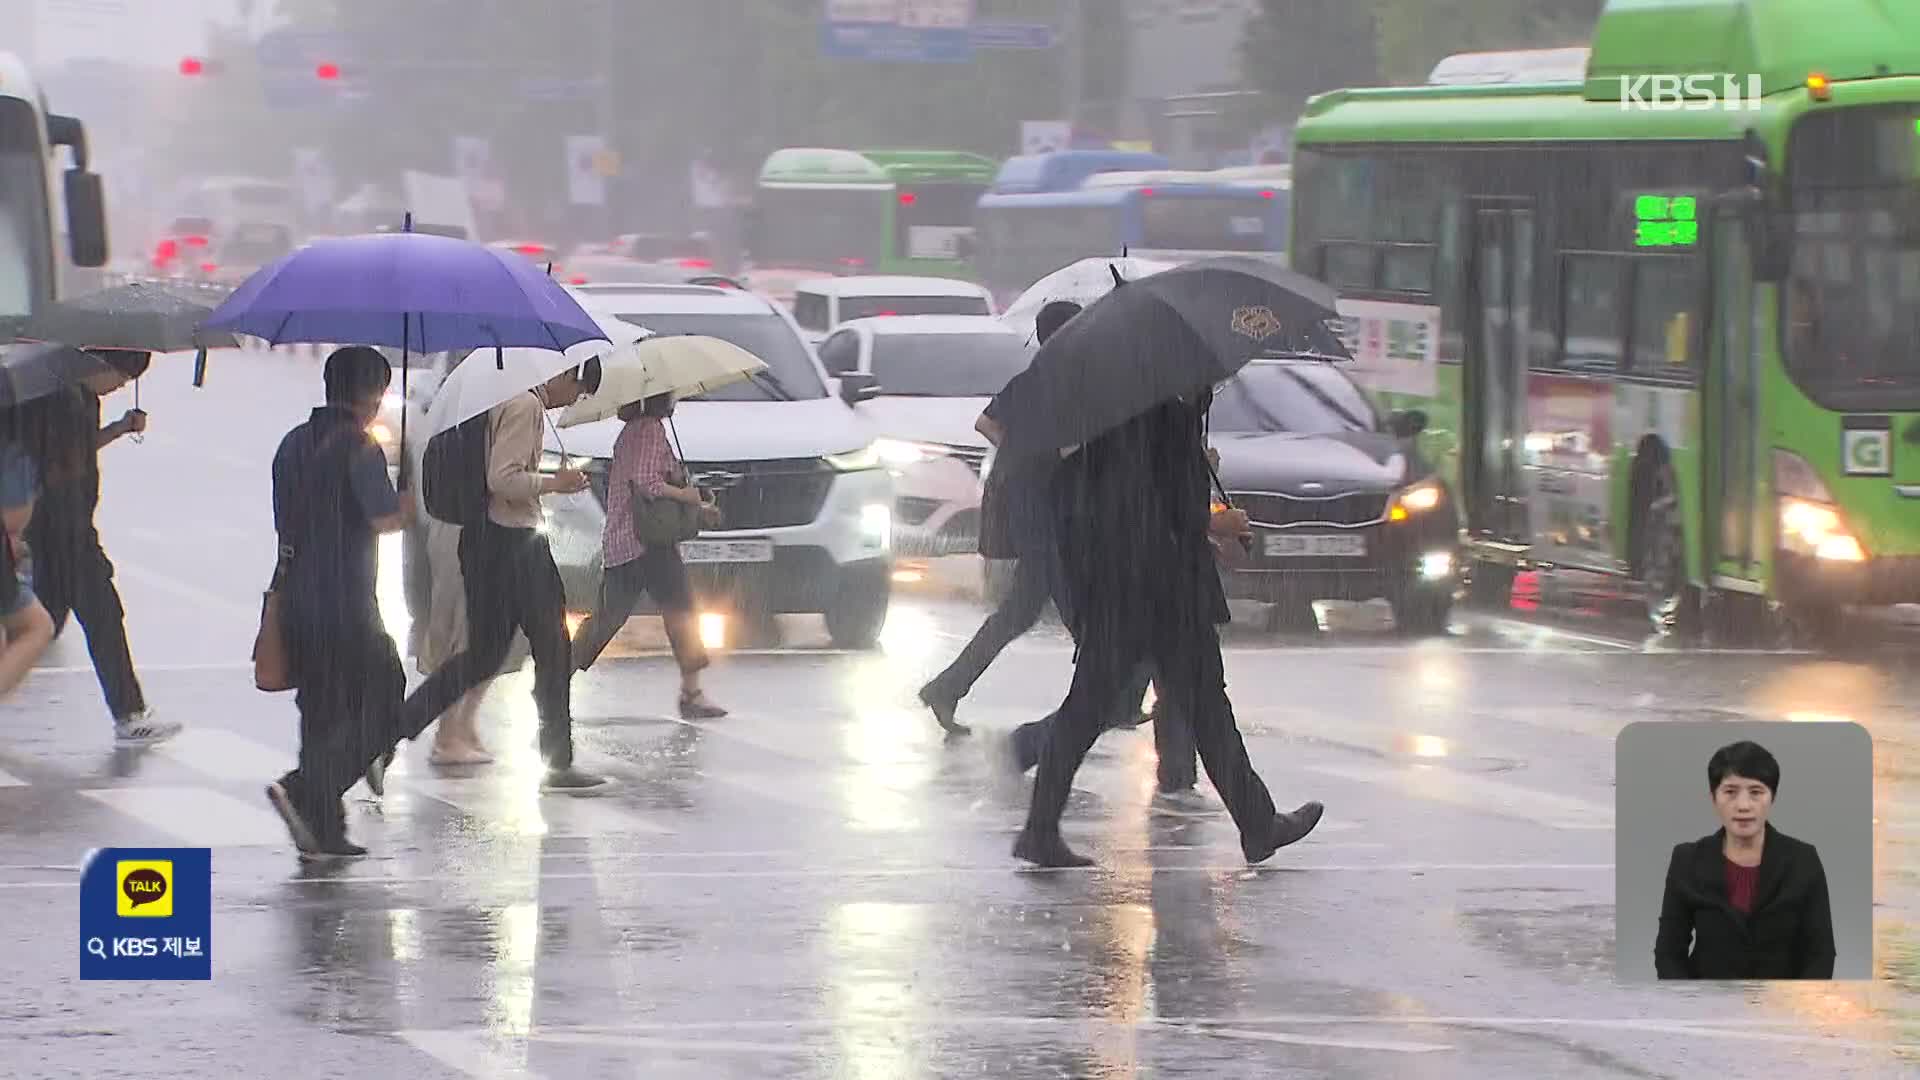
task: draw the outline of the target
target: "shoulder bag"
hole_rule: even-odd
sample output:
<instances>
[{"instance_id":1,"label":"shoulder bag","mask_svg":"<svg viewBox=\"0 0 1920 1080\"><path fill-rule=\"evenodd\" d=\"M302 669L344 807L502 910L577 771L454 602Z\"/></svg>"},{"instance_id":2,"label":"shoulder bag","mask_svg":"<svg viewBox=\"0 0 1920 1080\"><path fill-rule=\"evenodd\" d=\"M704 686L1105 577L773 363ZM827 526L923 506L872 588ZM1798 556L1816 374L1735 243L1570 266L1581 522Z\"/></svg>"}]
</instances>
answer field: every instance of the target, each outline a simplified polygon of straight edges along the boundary
<instances>
[{"instance_id":1,"label":"shoulder bag","mask_svg":"<svg viewBox=\"0 0 1920 1080\"><path fill-rule=\"evenodd\" d=\"M701 508L675 499L646 496L637 481L630 481L633 531L636 540L645 547L672 546L698 537L701 524ZM675 466L676 486L683 486L685 478L684 467Z\"/></svg>"},{"instance_id":2,"label":"shoulder bag","mask_svg":"<svg viewBox=\"0 0 1920 1080\"><path fill-rule=\"evenodd\" d=\"M285 638L280 591L293 555L293 548L282 544L272 580L263 597L259 627L252 651L256 687L263 692L277 693L295 689L290 657Z\"/></svg>"}]
</instances>

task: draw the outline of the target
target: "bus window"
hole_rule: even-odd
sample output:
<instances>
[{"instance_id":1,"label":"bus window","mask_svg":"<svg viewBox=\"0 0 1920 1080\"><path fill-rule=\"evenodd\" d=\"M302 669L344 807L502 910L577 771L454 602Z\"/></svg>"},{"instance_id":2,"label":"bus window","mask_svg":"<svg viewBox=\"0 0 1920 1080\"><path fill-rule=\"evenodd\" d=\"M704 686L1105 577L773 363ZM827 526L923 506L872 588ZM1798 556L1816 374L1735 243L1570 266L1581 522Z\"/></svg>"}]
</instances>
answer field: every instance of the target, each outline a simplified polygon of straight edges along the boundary
<instances>
[{"instance_id":1,"label":"bus window","mask_svg":"<svg viewBox=\"0 0 1920 1080\"><path fill-rule=\"evenodd\" d=\"M1369 289L1374 286L1374 250L1371 245L1358 242L1327 242L1323 248L1324 255L1322 276L1326 282L1336 288Z\"/></svg>"},{"instance_id":2,"label":"bus window","mask_svg":"<svg viewBox=\"0 0 1920 1080\"><path fill-rule=\"evenodd\" d=\"M46 199L45 174L36 116L27 100L0 98L0 327L31 314L39 301L53 294L53 257L46 240L49 211Z\"/></svg>"},{"instance_id":3,"label":"bus window","mask_svg":"<svg viewBox=\"0 0 1920 1080\"><path fill-rule=\"evenodd\" d=\"M1695 354L1699 277L1694 261L1688 257L1639 259L1634 269L1632 356L1633 374L1664 379L1692 379Z\"/></svg>"},{"instance_id":4,"label":"bus window","mask_svg":"<svg viewBox=\"0 0 1920 1080\"><path fill-rule=\"evenodd\" d=\"M1615 254L1567 254L1564 259L1564 292L1562 308L1565 332L1562 366L1570 370L1586 373L1611 374L1621 368L1626 262Z\"/></svg>"},{"instance_id":5,"label":"bus window","mask_svg":"<svg viewBox=\"0 0 1920 1080\"><path fill-rule=\"evenodd\" d=\"M1255 196L1247 198L1188 198L1175 195L1164 195L1142 199L1143 247L1151 249L1205 251L1260 251L1269 249L1268 224L1269 203Z\"/></svg>"}]
</instances>

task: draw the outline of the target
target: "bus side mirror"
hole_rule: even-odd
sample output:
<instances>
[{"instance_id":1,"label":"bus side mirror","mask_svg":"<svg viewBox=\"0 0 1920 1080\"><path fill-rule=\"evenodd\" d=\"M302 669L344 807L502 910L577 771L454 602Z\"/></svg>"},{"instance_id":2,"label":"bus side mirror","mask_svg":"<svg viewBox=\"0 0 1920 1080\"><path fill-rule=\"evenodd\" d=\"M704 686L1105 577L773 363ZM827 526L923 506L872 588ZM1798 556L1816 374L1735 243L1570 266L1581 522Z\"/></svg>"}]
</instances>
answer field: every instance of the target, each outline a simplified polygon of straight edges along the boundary
<instances>
[{"instance_id":1,"label":"bus side mirror","mask_svg":"<svg viewBox=\"0 0 1920 1080\"><path fill-rule=\"evenodd\" d=\"M108 246L104 210L104 193L100 176L80 168L70 168L64 174L64 199L66 207L70 257L76 266L92 268L103 266L108 260Z\"/></svg>"},{"instance_id":2,"label":"bus side mirror","mask_svg":"<svg viewBox=\"0 0 1920 1080\"><path fill-rule=\"evenodd\" d=\"M1402 439L1410 439L1422 433L1428 425L1428 417L1422 410L1412 410L1396 411L1390 415L1388 422L1389 431L1396 437Z\"/></svg>"}]
</instances>

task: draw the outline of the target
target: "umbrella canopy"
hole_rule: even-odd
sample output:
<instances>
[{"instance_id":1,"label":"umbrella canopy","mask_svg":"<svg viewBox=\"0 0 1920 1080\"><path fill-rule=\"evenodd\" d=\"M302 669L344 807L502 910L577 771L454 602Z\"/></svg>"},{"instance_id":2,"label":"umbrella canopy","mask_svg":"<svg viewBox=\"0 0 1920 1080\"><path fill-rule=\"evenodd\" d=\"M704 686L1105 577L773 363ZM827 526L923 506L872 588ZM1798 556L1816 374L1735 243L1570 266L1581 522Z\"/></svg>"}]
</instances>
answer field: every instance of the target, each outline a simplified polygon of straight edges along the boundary
<instances>
[{"instance_id":1,"label":"umbrella canopy","mask_svg":"<svg viewBox=\"0 0 1920 1080\"><path fill-rule=\"evenodd\" d=\"M557 424L565 428L590 423L615 415L625 405L661 394L682 397L702 393L751 378L768 367L763 360L723 339L696 335L649 336L617 349L604 362L601 385L594 394L584 397L563 412Z\"/></svg>"},{"instance_id":2,"label":"umbrella canopy","mask_svg":"<svg viewBox=\"0 0 1920 1080\"><path fill-rule=\"evenodd\" d=\"M20 336L33 340L70 344L78 347L163 352L236 346L233 334L218 331L196 332L196 328L214 312L213 297L149 282L134 282L63 301L44 310L29 322Z\"/></svg>"},{"instance_id":3,"label":"umbrella canopy","mask_svg":"<svg viewBox=\"0 0 1920 1080\"><path fill-rule=\"evenodd\" d=\"M1046 304L1056 300L1069 300L1088 307L1115 288L1115 274L1128 283L1174 268L1177 263L1133 257L1083 259L1053 272L1038 280L1010 304L1000 317L1018 331L1030 335L1034 332L1037 315Z\"/></svg>"},{"instance_id":4,"label":"umbrella canopy","mask_svg":"<svg viewBox=\"0 0 1920 1080\"><path fill-rule=\"evenodd\" d=\"M510 348L502 350L476 350L456 366L435 394L427 418L427 438L451 428L606 352L609 346L603 341L583 342L564 352L531 348Z\"/></svg>"},{"instance_id":5,"label":"umbrella canopy","mask_svg":"<svg viewBox=\"0 0 1920 1080\"><path fill-rule=\"evenodd\" d=\"M202 326L252 335L271 342L347 343L395 346L412 353L432 353L462 348L525 347L564 350L584 341L605 339L602 331L566 290L524 257L455 238L407 232L322 239L267 266L245 280Z\"/></svg>"},{"instance_id":6,"label":"umbrella canopy","mask_svg":"<svg viewBox=\"0 0 1920 1080\"><path fill-rule=\"evenodd\" d=\"M1188 264L1119 286L1066 324L1039 350L1029 368L1014 377L996 399L1009 453L1042 453L1085 443L1172 398L1198 393L1232 376L1254 356L1315 356L1330 359L1350 359L1328 321L1335 317L1336 293L1320 283L1262 259L1235 256Z\"/></svg>"},{"instance_id":7,"label":"umbrella canopy","mask_svg":"<svg viewBox=\"0 0 1920 1080\"><path fill-rule=\"evenodd\" d=\"M108 370L108 365L78 348L62 344L29 343L13 345L0 350L0 407L12 407L50 395L91 375Z\"/></svg>"}]
</instances>

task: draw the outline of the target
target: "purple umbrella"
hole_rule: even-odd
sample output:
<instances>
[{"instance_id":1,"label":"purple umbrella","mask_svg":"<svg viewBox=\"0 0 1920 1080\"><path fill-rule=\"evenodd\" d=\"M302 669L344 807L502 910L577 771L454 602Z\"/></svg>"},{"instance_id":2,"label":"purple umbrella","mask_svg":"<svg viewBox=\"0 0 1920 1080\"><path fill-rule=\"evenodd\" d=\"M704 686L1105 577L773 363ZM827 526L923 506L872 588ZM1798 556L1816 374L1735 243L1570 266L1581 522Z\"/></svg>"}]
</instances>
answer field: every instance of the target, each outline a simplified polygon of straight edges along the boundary
<instances>
[{"instance_id":1,"label":"purple umbrella","mask_svg":"<svg viewBox=\"0 0 1920 1080\"><path fill-rule=\"evenodd\" d=\"M563 351L578 343L606 338L594 321L557 282L523 257L464 240L412 231L410 214L403 232L322 239L251 274L201 325L202 330L223 330L254 336L275 344L294 342L383 345L402 349L402 389L404 394L410 355L474 348L527 347ZM405 413L403 409L401 439L404 463Z\"/></svg>"},{"instance_id":2,"label":"purple umbrella","mask_svg":"<svg viewBox=\"0 0 1920 1080\"><path fill-rule=\"evenodd\" d=\"M562 351L583 341L605 339L593 320L562 287L525 258L467 241L424 233L400 232L319 240L256 272L234 291L201 326L259 337L269 342L346 343L400 347L404 353L431 353L481 347L533 347Z\"/></svg>"}]
</instances>

